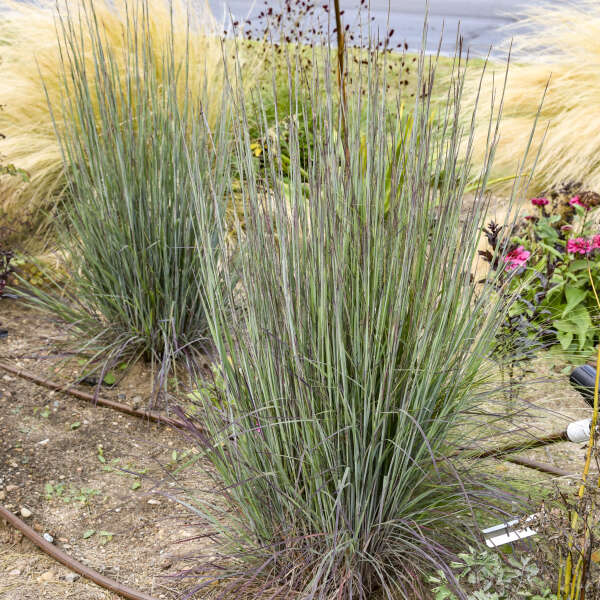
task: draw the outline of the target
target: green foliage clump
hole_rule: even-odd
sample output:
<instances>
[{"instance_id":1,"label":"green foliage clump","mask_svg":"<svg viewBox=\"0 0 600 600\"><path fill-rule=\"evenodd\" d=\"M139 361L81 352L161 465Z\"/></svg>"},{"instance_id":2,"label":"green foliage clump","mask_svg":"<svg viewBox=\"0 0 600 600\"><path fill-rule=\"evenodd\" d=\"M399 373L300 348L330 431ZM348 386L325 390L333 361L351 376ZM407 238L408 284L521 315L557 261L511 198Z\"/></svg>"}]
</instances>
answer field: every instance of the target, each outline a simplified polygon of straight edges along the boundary
<instances>
[{"instance_id":1,"label":"green foliage clump","mask_svg":"<svg viewBox=\"0 0 600 600\"><path fill-rule=\"evenodd\" d=\"M560 344L562 351L573 360L587 359L599 340L597 303L594 288L600 289L600 236L595 216L600 205L600 197L597 193L581 190L581 184L568 184L551 191L547 196L531 199L536 214L525 216L503 237L493 223L486 232L493 251L500 244L506 245L508 251L504 262L499 263L490 250L482 252L494 269L503 271L503 279L509 288L509 296L517 298L511 307L505 329L512 335L505 336L511 343L505 352L515 356L525 351L529 346L544 347Z\"/></svg>"},{"instance_id":2,"label":"green foliage clump","mask_svg":"<svg viewBox=\"0 0 600 600\"><path fill-rule=\"evenodd\" d=\"M476 550L470 547L469 552L461 553L457 556L461 559L450 564L456 575L457 579L468 589L467 600L555 600L556 596L552 592L550 588L540 577L540 570L531 557L525 555L521 556L514 554L503 557L500 553L487 550ZM457 596L448 585L447 577L440 571L437 576L430 577L435 600L457 600Z\"/></svg>"}]
</instances>

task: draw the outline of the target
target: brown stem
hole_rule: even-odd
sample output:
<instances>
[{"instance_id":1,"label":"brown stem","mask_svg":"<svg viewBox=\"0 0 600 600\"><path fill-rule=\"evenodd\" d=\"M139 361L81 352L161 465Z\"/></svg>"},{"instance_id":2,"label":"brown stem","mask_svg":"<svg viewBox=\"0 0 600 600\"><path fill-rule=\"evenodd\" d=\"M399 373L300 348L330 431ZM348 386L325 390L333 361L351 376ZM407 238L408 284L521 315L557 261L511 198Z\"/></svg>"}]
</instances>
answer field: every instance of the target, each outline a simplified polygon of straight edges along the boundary
<instances>
[{"instance_id":1,"label":"brown stem","mask_svg":"<svg viewBox=\"0 0 600 600\"><path fill-rule=\"evenodd\" d=\"M74 389L68 385L64 385L39 377L28 371L23 369L18 369L0 361L0 368L17 376L26 379L44 387L68 394L85 401L101 406L107 407L125 414L155 422L182 428L186 427L185 423L179 419L165 416L155 411L140 411L121 403L99 397Z\"/></svg>"},{"instance_id":2,"label":"brown stem","mask_svg":"<svg viewBox=\"0 0 600 600\"><path fill-rule=\"evenodd\" d=\"M339 0L334 0L334 8L336 25L337 43L338 75L338 83L340 98L340 104L342 131L342 144L343 142L347 170L350 171L350 156L346 115L347 110L346 95L346 85L345 56L345 45L344 32L342 26L342 20Z\"/></svg>"},{"instance_id":3,"label":"brown stem","mask_svg":"<svg viewBox=\"0 0 600 600\"><path fill-rule=\"evenodd\" d=\"M125 598L132 600L155 600L155 598L144 593L128 587L104 576L79 562L46 540L10 511L0 504L0 518L5 520L35 544L39 548L47 554L70 569L100 586Z\"/></svg>"}]
</instances>

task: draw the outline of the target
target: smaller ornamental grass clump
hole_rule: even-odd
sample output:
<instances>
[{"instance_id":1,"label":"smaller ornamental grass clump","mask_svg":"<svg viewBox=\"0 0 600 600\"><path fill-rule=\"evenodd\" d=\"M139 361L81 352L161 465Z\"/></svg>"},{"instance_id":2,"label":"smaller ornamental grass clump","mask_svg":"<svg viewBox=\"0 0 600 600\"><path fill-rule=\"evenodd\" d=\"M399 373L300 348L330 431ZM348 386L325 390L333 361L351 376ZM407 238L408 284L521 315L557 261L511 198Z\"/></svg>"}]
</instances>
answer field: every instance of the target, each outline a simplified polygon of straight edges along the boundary
<instances>
[{"instance_id":1,"label":"smaller ornamental grass clump","mask_svg":"<svg viewBox=\"0 0 600 600\"><path fill-rule=\"evenodd\" d=\"M598 341L597 312L594 294L590 281L590 276L597 282L600 277L600 233L594 217L600 202L600 195L583 189L579 183L568 183L544 196L530 199L535 212L522 218L510 232L495 233L495 245L504 244L508 251L502 264L493 264L490 250L481 253L495 271L504 269L503 278L511 292L517 292L517 300L511 310L511 317L526 318L531 325L529 335L542 340L543 347L559 343L572 360L585 359ZM493 247L488 230L488 240Z\"/></svg>"},{"instance_id":2,"label":"smaller ornamental grass clump","mask_svg":"<svg viewBox=\"0 0 600 600\"><path fill-rule=\"evenodd\" d=\"M193 38L180 39L175 12L159 43L147 33L153 30L153 0L126 1L122 25L123 45L112 44L101 24L103 15L92 0L84 0L57 14L56 31L61 60L58 66L61 101L52 106L70 192L78 201L64 206L64 226L58 227L70 285L43 290L20 278L19 282L28 290L30 302L61 319L69 329L71 347L88 361L83 370L96 370L99 382L118 364L143 358L153 366L156 397L167 390L168 377L177 364L196 372L208 343L209 327L199 288L200 262L218 249L212 241L197 249L197 228L204 227L211 231L223 220L229 191L227 133L230 112L223 96L218 126L209 127L206 88L194 75ZM190 15L188 35L195 24Z\"/></svg>"}]
</instances>

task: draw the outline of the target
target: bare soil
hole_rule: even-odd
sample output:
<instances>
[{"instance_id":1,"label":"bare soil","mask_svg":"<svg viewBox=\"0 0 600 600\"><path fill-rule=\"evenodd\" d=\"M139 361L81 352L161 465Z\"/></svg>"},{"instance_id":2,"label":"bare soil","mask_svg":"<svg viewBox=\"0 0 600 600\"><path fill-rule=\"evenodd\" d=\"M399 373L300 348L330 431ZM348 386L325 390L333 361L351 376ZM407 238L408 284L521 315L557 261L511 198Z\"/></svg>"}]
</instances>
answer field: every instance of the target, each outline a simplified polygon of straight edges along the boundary
<instances>
[{"instance_id":1,"label":"bare soil","mask_svg":"<svg viewBox=\"0 0 600 600\"><path fill-rule=\"evenodd\" d=\"M177 558L198 550L198 543L180 541L205 532L205 528L195 525L191 514L158 491L179 490L181 485L202 486L206 478L202 464L174 478L173 473L185 451L194 451L180 432L81 401L65 394L52 391L0 371L0 503L17 514L24 509L32 514L25 521L39 532L52 535L55 544L80 561L107 576L159 598L174 598L187 586L172 577L184 564ZM68 570L49 558L0 519L0 600L57 599L106 600L118 597L81 578L70 582ZM39 374L51 373L58 358L53 352L54 342L63 334L60 325L12 300L2 299L0 303L0 328L9 329L8 337L0 340L0 360ZM132 404L146 403L151 388L150 373L137 366L114 390L103 390L101 395Z\"/></svg>"}]
</instances>

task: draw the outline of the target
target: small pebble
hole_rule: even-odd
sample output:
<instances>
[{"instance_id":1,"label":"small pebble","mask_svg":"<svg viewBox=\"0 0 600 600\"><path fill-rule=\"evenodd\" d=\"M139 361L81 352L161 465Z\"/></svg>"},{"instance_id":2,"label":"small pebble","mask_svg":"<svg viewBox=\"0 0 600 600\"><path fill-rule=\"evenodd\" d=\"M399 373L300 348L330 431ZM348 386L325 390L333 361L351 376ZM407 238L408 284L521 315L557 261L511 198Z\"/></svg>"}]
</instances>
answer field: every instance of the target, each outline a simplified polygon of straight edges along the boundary
<instances>
[{"instance_id":1,"label":"small pebble","mask_svg":"<svg viewBox=\"0 0 600 600\"><path fill-rule=\"evenodd\" d=\"M18 488L18 486L16 485L9 485L6 487L6 491L9 492L11 492L17 490Z\"/></svg>"},{"instance_id":2,"label":"small pebble","mask_svg":"<svg viewBox=\"0 0 600 600\"><path fill-rule=\"evenodd\" d=\"M72 572L70 572L64 576L64 580L67 582L72 583L76 581L80 578L80 575L76 573Z\"/></svg>"},{"instance_id":3,"label":"small pebble","mask_svg":"<svg viewBox=\"0 0 600 600\"><path fill-rule=\"evenodd\" d=\"M6 499L6 492L2 490L0 490L0 501L2 501Z\"/></svg>"},{"instance_id":4,"label":"small pebble","mask_svg":"<svg viewBox=\"0 0 600 600\"><path fill-rule=\"evenodd\" d=\"M151 499L149 500L148 500L147 504L152 505L160 505L160 501L156 499Z\"/></svg>"},{"instance_id":5,"label":"small pebble","mask_svg":"<svg viewBox=\"0 0 600 600\"><path fill-rule=\"evenodd\" d=\"M25 507L21 507L20 512L21 516L25 518L28 518L32 516L32 512L30 510Z\"/></svg>"},{"instance_id":6,"label":"small pebble","mask_svg":"<svg viewBox=\"0 0 600 600\"><path fill-rule=\"evenodd\" d=\"M54 541L54 540L53 536L48 533L44 533L43 536L44 539L50 543L53 543Z\"/></svg>"},{"instance_id":7,"label":"small pebble","mask_svg":"<svg viewBox=\"0 0 600 600\"><path fill-rule=\"evenodd\" d=\"M37 445L41 445L39 446L45 445L50 441L49 438L47 438L37 443Z\"/></svg>"},{"instance_id":8,"label":"small pebble","mask_svg":"<svg viewBox=\"0 0 600 600\"><path fill-rule=\"evenodd\" d=\"M48 582L53 580L54 578L54 572L50 570L51 571L47 571L42 574L37 578L38 582Z\"/></svg>"},{"instance_id":9,"label":"small pebble","mask_svg":"<svg viewBox=\"0 0 600 600\"><path fill-rule=\"evenodd\" d=\"M21 575L21 570L18 569L14 569L10 571L9 572L8 574L12 576L17 576Z\"/></svg>"}]
</instances>

